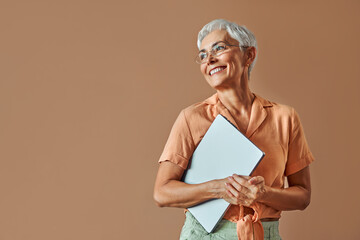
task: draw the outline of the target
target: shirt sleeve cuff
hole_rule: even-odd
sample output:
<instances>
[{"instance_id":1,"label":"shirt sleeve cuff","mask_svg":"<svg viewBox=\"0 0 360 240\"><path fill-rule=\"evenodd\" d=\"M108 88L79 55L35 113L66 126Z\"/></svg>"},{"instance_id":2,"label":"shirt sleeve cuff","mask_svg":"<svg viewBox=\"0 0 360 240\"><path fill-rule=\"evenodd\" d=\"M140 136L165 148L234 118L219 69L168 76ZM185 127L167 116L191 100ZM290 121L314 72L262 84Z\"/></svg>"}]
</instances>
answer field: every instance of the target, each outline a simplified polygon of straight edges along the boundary
<instances>
[{"instance_id":1,"label":"shirt sleeve cuff","mask_svg":"<svg viewBox=\"0 0 360 240\"><path fill-rule=\"evenodd\" d=\"M185 170L187 169L188 161L189 160L185 158L180 155L175 153L171 153L164 156L161 156L159 161L158 162L160 163L165 161L169 161L179 166Z\"/></svg>"},{"instance_id":2,"label":"shirt sleeve cuff","mask_svg":"<svg viewBox=\"0 0 360 240\"><path fill-rule=\"evenodd\" d=\"M314 161L314 158L311 152L309 152L305 157L288 166L285 171L285 176L288 176L293 174L301 170L307 166L312 162Z\"/></svg>"}]
</instances>

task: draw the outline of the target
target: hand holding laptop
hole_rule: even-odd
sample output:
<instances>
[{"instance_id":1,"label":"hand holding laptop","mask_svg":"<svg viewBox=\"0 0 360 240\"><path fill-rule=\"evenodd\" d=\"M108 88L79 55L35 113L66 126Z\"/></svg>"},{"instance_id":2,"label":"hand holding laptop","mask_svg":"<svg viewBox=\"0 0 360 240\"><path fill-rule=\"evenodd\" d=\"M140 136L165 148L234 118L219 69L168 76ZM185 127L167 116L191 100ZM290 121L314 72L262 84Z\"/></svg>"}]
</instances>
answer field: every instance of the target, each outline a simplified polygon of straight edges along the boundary
<instances>
[{"instance_id":1,"label":"hand holding laptop","mask_svg":"<svg viewBox=\"0 0 360 240\"><path fill-rule=\"evenodd\" d=\"M265 191L265 185L264 178L260 176L252 177L233 174L232 176L228 177L228 182L225 182L227 196L223 198L228 202L235 205L239 205L250 206L253 202L257 201L262 198Z\"/></svg>"}]
</instances>

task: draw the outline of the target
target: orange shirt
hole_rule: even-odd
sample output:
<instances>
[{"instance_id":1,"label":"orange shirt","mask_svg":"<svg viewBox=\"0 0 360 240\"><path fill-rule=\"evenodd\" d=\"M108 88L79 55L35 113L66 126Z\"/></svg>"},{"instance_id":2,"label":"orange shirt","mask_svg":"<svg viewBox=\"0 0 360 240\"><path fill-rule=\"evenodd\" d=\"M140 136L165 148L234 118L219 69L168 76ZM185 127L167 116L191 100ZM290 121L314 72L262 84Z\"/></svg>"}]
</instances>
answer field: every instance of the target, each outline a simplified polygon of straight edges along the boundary
<instances>
[{"instance_id":1,"label":"orange shirt","mask_svg":"<svg viewBox=\"0 0 360 240\"><path fill-rule=\"evenodd\" d=\"M252 174L252 176L263 176L265 180L266 185L276 188L284 188L284 181L286 176L296 173L310 164L314 159L307 144L301 123L298 115L293 108L288 106L271 102L262 98L254 93L255 97L252 106L250 120L245 135L248 138L265 153L265 156ZM186 170L189 161L195 149L218 114L221 114L229 120L233 125L237 127L237 125L230 113L221 102L218 97L217 93L202 102L194 104L181 111L173 126L159 162L168 161L175 163ZM282 212L268 206L260 204L259 218L279 218ZM239 221L240 206L235 205L231 205L224 217L233 222Z\"/></svg>"}]
</instances>

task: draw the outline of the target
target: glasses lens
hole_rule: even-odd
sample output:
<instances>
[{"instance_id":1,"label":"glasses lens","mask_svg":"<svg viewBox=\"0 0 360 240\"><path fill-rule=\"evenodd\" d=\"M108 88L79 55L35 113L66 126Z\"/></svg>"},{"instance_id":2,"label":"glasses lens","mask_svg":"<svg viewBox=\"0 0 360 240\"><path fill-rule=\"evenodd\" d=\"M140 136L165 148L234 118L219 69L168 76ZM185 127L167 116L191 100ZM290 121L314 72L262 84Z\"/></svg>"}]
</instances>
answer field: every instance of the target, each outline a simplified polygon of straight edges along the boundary
<instances>
[{"instance_id":1,"label":"glasses lens","mask_svg":"<svg viewBox=\"0 0 360 240\"><path fill-rule=\"evenodd\" d=\"M204 52L200 52L196 58L197 59L195 59L197 63L201 63L206 59L207 55L208 54Z\"/></svg>"},{"instance_id":2,"label":"glasses lens","mask_svg":"<svg viewBox=\"0 0 360 240\"><path fill-rule=\"evenodd\" d=\"M208 53L203 52L199 54L199 58L202 62L205 58L206 60L207 54Z\"/></svg>"},{"instance_id":3,"label":"glasses lens","mask_svg":"<svg viewBox=\"0 0 360 240\"><path fill-rule=\"evenodd\" d=\"M227 45L225 43L221 42L220 42L213 46L210 52L211 53L205 52L200 52L196 58L195 61L200 64L205 62L206 59L209 55L210 54L213 56L217 56L219 55L227 49Z\"/></svg>"},{"instance_id":4,"label":"glasses lens","mask_svg":"<svg viewBox=\"0 0 360 240\"><path fill-rule=\"evenodd\" d=\"M217 55L224 51L226 48L226 44L224 43L219 43L215 45L212 49L212 54L216 56Z\"/></svg>"}]
</instances>

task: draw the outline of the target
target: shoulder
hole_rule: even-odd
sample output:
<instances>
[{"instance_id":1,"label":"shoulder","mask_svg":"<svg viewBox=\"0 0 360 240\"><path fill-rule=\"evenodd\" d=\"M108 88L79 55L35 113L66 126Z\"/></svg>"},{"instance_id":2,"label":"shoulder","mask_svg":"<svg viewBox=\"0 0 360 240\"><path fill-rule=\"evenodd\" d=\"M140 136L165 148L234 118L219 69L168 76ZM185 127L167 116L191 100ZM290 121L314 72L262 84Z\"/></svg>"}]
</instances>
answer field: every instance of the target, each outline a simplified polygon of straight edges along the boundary
<instances>
[{"instance_id":1,"label":"shoulder","mask_svg":"<svg viewBox=\"0 0 360 240\"><path fill-rule=\"evenodd\" d=\"M264 98L256 94L255 95L258 100L259 98L259 100L263 106L265 108L270 112L271 112L274 114L285 116L289 116L293 115L295 111L293 107L288 105L272 101Z\"/></svg>"},{"instance_id":2,"label":"shoulder","mask_svg":"<svg viewBox=\"0 0 360 240\"><path fill-rule=\"evenodd\" d=\"M217 100L216 93L208 98L200 102L195 103L183 109L182 112L184 116L187 120L197 120L205 118L213 117Z\"/></svg>"},{"instance_id":3,"label":"shoulder","mask_svg":"<svg viewBox=\"0 0 360 240\"><path fill-rule=\"evenodd\" d=\"M271 110L273 113L274 114L280 117L285 117L290 118L294 116L295 110L293 107L285 104L278 103L272 102L273 106L273 108Z\"/></svg>"},{"instance_id":4,"label":"shoulder","mask_svg":"<svg viewBox=\"0 0 360 240\"><path fill-rule=\"evenodd\" d=\"M267 112L268 116L277 121L282 121L280 122L291 124L299 118L294 107L290 106L286 104L280 103L265 99L257 95L256 96L260 101L263 106Z\"/></svg>"}]
</instances>

